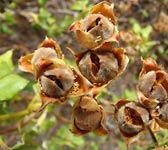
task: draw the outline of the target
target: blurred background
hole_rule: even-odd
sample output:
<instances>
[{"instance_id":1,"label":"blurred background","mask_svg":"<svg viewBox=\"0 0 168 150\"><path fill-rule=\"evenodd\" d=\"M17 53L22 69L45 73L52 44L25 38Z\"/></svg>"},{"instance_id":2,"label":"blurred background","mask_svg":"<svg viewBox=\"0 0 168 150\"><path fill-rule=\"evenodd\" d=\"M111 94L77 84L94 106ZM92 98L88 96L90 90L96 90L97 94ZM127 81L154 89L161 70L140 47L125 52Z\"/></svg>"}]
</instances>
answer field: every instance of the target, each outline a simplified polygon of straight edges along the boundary
<instances>
[{"instance_id":1,"label":"blurred background","mask_svg":"<svg viewBox=\"0 0 168 150\"><path fill-rule=\"evenodd\" d=\"M11 0L0 0L0 148L7 150L11 148L15 150L76 150L80 149L91 150L125 150L126 146L116 124L111 115L108 119L108 125L111 130L110 135L103 137L99 137L91 133L84 136L74 136L69 130L71 127L71 107L75 100L70 98L65 105L49 105L43 112L37 113L32 111L40 105L40 101L33 76L27 73L21 72L18 68L18 59L22 56L32 52L37 49L38 45L44 40L46 36L53 38L61 47L68 64L75 65L73 55L65 48L68 47L77 50L81 48L79 44L76 40L74 34L69 31L68 28L74 20L82 19L93 6L101 0ZM97 97L99 103L103 105L106 110L110 112L113 108L106 102L115 102L122 98L129 98L137 102L136 87L138 76L142 66L141 58L153 57L168 73L168 0L108 0L114 3L114 12L116 16L118 24L118 28L120 33L120 47L125 48L130 59L130 61L125 72L117 79L105 88ZM153 144L148 132L143 138L148 139L137 142L133 148L136 150L152 149ZM155 134L158 140L160 145L168 144L168 130L163 130Z\"/></svg>"}]
</instances>

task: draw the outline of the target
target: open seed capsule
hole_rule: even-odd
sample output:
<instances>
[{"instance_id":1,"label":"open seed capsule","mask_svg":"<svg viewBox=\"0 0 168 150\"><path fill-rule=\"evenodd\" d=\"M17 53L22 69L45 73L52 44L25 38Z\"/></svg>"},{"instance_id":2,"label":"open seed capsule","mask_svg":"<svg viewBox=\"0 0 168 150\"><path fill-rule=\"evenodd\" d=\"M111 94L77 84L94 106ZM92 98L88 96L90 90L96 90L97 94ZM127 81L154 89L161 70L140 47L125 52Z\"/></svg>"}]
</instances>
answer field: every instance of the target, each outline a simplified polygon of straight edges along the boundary
<instances>
[{"instance_id":1,"label":"open seed capsule","mask_svg":"<svg viewBox=\"0 0 168 150\"><path fill-rule=\"evenodd\" d=\"M80 135L85 134L92 131L99 135L104 135L108 133L108 132L105 126L106 116L104 109L99 105L97 104L96 100L88 96L83 96L78 100L76 101L73 107L72 118L72 129L71 131L75 134Z\"/></svg>"},{"instance_id":2,"label":"open seed capsule","mask_svg":"<svg viewBox=\"0 0 168 150\"><path fill-rule=\"evenodd\" d=\"M149 115L148 111L144 108L139 106L134 102L129 101L124 99L125 100L120 100L116 105L117 110L116 110L115 114L115 118L118 124L120 130L124 137L128 138L133 137L137 135L142 131L145 129L145 124L148 123L149 119Z\"/></svg>"},{"instance_id":3,"label":"open seed capsule","mask_svg":"<svg viewBox=\"0 0 168 150\"><path fill-rule=\"evenodd\" d=\"M93 51L91 50L81 54L74 56L76 57L76 61L80 71L93 85L98 86L102 86L106 84L120 75L125 69L127 65L128 61L128 57L124 54L126 50L119 48L116 49L112 49L111 51Z\"/></svg>"},{"instance_id":4,"label":"open seed capsule","mask_svg":"<svg viewBox=\"0 0 168 150\"><path fill-rule=\"evenodd\" d=\"M24 56L19 59L19 66L22 71L24 71L29 72L34 74L36 79L38 79L40 75L52 65L50 58L51 59L57 58L59 59L63 59L63 56L60 48L58 44L53 40L49 38L46 38L40 45L40 46L34 53L28 54Z\"/></svg>"},{"instance_id":5,"label":"open seed capsule","mask_svg":"<svg viewBox=\"0 0 168 150\"><path fill-rule=\"evenodd\" d=\"M76 36L79 41L81 45L88 49L95 49L98 47L100 47L105 44L111 45L111 43L116 42L118 42L118 31L116 26L116 22L113 10L113 4L112 4L104 1L96 5L92 8L90 12L84 19L79 21L75 21L70 27L71 32L72 31L76 31Z\"/></svg>"},{"instance_id":6,"label":"open seed capsule","mask_svg":"<svg viewBox=\"0 0 168 150\"><path fill-rule=\"evenodd\" d=\"M142 62L144 63L139 78L139 82L137 87L137 91L140 103L145 107L148 108L154 108L160 103L164 103L168 101L168 74L160 67L157 64L153 59L147 59Z\"/></svg>"},{"instance_id":7,"label":"open seed capsule","mask_svg":"<svg viewBox=\"0 0 168 150\"><path fill-rule=\"evenodd\" d=\"M68 68L54 68L56 69L48 70L42 74L39 80L41 87L42 90L47 96L52 97L58 98L66 95L66 93L70 90L73 85L74 79L73 72Z\"/></svg>"}]
</instances>

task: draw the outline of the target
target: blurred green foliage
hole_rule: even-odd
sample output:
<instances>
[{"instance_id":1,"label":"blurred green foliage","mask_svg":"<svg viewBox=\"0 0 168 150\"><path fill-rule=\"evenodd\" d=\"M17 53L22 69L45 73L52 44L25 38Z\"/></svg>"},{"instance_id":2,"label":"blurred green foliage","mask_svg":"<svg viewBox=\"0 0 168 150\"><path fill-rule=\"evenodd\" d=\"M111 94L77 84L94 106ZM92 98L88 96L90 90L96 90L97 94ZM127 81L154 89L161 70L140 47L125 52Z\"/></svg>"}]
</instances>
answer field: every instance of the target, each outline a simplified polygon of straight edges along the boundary
<instances>
[{"instance_id":1,"label":"blurred green foliage","mask_svg":"<svg viewBox=\"0 0 168 150\"><path fill-rule=\"evenodd\" d=\"M0 33L5 33L10 34L8 35L14 34L13 26L15 25L15 21L14 14L11 10L7 9L6 9L4 13L0 13L0 20L2 20L1 24L0 25Z\"/></svg>"},{"instance_id":2,"label":"blurred green foliage","mask_svg":"<svg viewBox=\"0 0 168 150\"><path fill-rule=\"evenodd\" d=\"M38 13L34 13L32 16L33 18L32 27L35 29L39 30L43 29L46 33L47 36L54 36L63 35L66 29L67 30L70 25L74 20L74 16L70 15L65 15L65 17L61 20L57 18L54 17L52 13L48 11L45 7L46 1L44 0L38 0L39 6L40 6L39 11ZM71 5L69 9L75 11L80 11L80 12L76 18L77 19L81 18L88 12L92 5L90 3L89 5L89 0L85 0L81 1L82 0L77 0Z\"/></svg>"},{"instance_id":3,"label":"blurred green foliage","mask_svg":"<svg viewBox=\"0 0 168 150\"><path fill-rule=\"evenodd\" d=\"M137 101L137 98L136 91L130 90L129 89L125 89L122 95L120 96L122 97L120 97L113 95L112 98L113 101L116 102L120 99L124 98L125 99L129 99L133 101Z\"/></svg>"},{"instance_id":4,"label":"blurred green foliage","mask_svg":"<svg viewBox=\"0 0 168 150\"><path fill-rule=\"evenodd\" d=\"M153 30L152 26L150 25L148 25L144 27L142 27L138 21L136 19L132 18L131 17L130 21L132 25L132 30L136 36L137 35L140 36L142 40L142 42L136 46L136 48L141 56L145 57L143 58L151 57L155 59L157 59L157 57L152 51L152 47L158 43L157 41L154 41L150 39L150 36Z\"/></svg>"},{"instance_id":5,"label":"blurred green foliage","mask_svg":"<svg viewBox=\"0 0 168 150\"><path fill-rule=\"evenodd\" d=\"M19 75L15 74L14 70L14 66L12 62L12 50L11 50L0 56L0 71L1 69L0 76L0 101L7 100L12 100L12 98L28 84L28 80L25 79Z\"/></svg>"}]
</instances>

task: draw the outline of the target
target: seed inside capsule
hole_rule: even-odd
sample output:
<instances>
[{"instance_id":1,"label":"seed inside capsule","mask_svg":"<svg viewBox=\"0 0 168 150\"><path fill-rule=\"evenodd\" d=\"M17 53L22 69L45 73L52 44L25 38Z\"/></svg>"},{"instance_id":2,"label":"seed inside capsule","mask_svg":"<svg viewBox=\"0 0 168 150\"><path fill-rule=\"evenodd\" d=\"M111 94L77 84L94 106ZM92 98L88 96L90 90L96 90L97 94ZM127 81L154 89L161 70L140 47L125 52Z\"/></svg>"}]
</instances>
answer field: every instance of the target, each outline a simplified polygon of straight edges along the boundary
<instances>
[{"instance_id":1,"label":"seed inside capsule","mask_svg":"<svg viewBox=\"0 0 168 150\"><path fill-rule=\"evenodd\" d=\"M40 84L42 88L42 92L44 92L47 96L52 97L58 98L64 96L66 96L67 92L72 88L74 81L74 76L72 70L68 68L57 68L55 69L49 70L45 72L44 73L40 78Z\"/></svg>"},{"instance_id":2,"label":"seed inside capsule","mask_svg":"<svg viewBox=\"0 0 168 150\"><path fill-rule=\"evenodd\" d=\"M100 60L98 56L93 53L91 53L90 58L93 64L92 65L92 71L95 76L98 72L100 68Z\"/></svg>"},{"instance_id":3,"label":"seed inside capsule","mask_svg":"<svg viewBox=\"0 0 168 150\"><path fill-rule=\"evenodd\" d=\"M83 56L78 63L79 68L82 74L92 83L96 85L101 85L105 84L117 76L117 73L119 69L119 66L117 58L115 58L115 55L111 52L101 52L97 51L97 52L88 51L87 53L83 55Z\"/></svg>"},{"instance_id":4,"label":"seed inside capsule","mask_svg":"<svg viewBox=\"0 0 168 150\"><path fill-rule=\"evenodd\" d=\"M50 75L49 76L45 76L56 83L54 84L57 84L62 90L63 88L63 86L60 80L55 77L57 76Z\"/></svg>"}]
</instances>

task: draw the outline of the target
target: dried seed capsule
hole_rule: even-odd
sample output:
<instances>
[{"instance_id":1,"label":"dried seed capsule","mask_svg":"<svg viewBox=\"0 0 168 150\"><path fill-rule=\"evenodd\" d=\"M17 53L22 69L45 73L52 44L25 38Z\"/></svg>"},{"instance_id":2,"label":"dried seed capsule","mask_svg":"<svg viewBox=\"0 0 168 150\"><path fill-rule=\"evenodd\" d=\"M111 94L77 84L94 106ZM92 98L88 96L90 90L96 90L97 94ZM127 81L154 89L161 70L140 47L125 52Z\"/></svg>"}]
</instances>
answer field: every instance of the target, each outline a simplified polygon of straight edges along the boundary
<instances>
[{"instance_id":1,"label":"dried seed capsule","mask_svg":"<svg viewBox=\"0 0 168 150\"><path fill-rule=\"evenodd\" d=\"M113 53L108 52L104 53L100 53L88 51L80 60L78 65L81 72L90 82L96 85L100 85L100 86L105 84L115 77L117 74L119 66L118 67L118 62Z\"/></svg>"},{"instance_id":2,"label":"dried seed capsule","mask_svg":"<svg viewBox=\"0 0 168 150\"><path fill-rule=\"evenodd\" d=\"M39 81L41 85L41 89L47 96L52 97L58 98L66 95L69 90L70 90L73 85L74 79L73 72L68 68L54 68L56 69L49 70L43 73L44 74L40 77Z\"/></svg>"},{"instance_id":3,"label":"dried seed capsule","mask_svg":"<svg viewBox=\"0 0 168 150\"><path fill-rule=\"evenodd\" d=\"M118 42L118 31L116 25L115 27L116 22L115 17L113 11L113 5L109 5L111 4L106 2L102 2L97 5L95 5L88 15L82 20L74 22L70 27L71 32L72 31L76 31L76 35L81 45L82 45L88 49L96 49L96 47L100 47L108 43L108 44L111 48L111 43L116 42Z\"/></svg>"},{"instance_id":4,"label":"dried seed capsule","mask_svg":"<svg viewBox=\"0 0 168 150\"><path fill-rule=\"evenodd\" d=\"M139 100L142 105L147 108L155 108L159 103L163 103L167 102L168 96L168 74L161 69L161 67L159 67L153 59L146 59L145 61L144 59L144 64L141 72L139 78L139 82L137 88L137 95L138 93Z\"/></svg>"},{"instance_id":5,"label":"dried seed capsule","mask_svg":"<svg viewBox=\"0 0 168 150\"><path fill-rule=\"evenodd\" d=\"M21 70L32 73L34 74L36 79L40 77L39 76L51 65L52 65L52 63L50 59L58 58L59 59L63 59L63 56L59 46L55 41L49 38L46 38L40 45L40 47L33 53L27 55L20 58L19 62L19 66Z\"/></svg>"},{"instance_id":6,"label":"dried seed capsule","mask_svg":"<svg viewBox=\"0 0 168 150\"><path fill-rule=\"evenodd\" d=\"M133 137L137 135L142 131L145 129L145 124L148 123L149 119L149 115L148 111L144 108L139 106L135 103L128 100L120 100L116 105L117 110L116 110L115 114L115 118L118 124L120 130L124 137L127 138Z\"/></svg>"},{"instance_id":7,"label":"dried seed capsule","mask_svg":"<svg viewBox=\"0 0 168 150\"><path fill-rule=\"evenodd\" d=\"M77 55L76 56L77 66L78 64L79 69L84 76L93 84L97 86L102 86L106 84L121 74L124 70L127 65L128 61L127 55L126 57L124 53L125 52L124 49L114 49L110 51L88 51L85 53L84 53Z\"/></svg>"},{"instance_id":8,"label":"dried seed capsule","mask_svg":"<svg viewBox=\"0 0 168 150\"><path fill-rule=\"evenodd\" d=\"M52 69L50 70L45 71L40 77L38 80L40 92L42 103L41 108L40 106L39 111L44 109L46 106L47 105L51 103L55 103L60 104L65 102L67 98L80 96L90 92L91 94L93 86L74 68L70 67L65 64L63 60L59 59L54 59L53 62Z\"/></svg>"},{"instance_id":9,"label":"dried seed capsule","mask_svg":"<svg viewBox=\"0 0 168 150\"><path fill-rule=\"evenodd\" d=\"M108 132L105 126L105 119L106 117L104 109L99 105L97 104L96 100L88 96L83 96L78 100L76 101L73 107L72 118L72 132L75 134L80 135L85 134L92 131L99 135L103 135L108 133Z\"/></svg>"}]
</instances>

